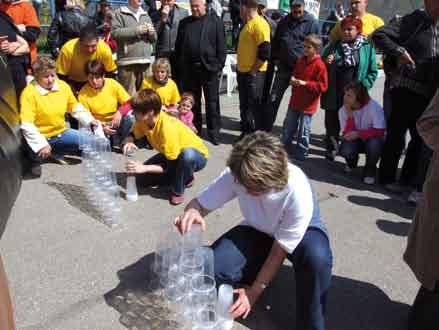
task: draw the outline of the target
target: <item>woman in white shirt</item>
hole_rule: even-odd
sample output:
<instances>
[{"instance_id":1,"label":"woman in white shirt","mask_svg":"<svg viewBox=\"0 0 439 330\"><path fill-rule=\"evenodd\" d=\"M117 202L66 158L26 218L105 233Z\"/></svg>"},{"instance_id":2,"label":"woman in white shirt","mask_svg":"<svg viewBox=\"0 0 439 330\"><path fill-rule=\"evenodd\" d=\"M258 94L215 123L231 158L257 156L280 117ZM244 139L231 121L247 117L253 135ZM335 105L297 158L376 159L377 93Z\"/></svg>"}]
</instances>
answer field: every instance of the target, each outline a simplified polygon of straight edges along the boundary
<instances>
[{"instance_id":1,"label":"woman in white shirt","mask_svg":"<svg viewBox=\"0 0 439 330\"><path fill-rule=\"evenodd\" d=\"M297 167L288 163L288 158L279 139L264 132L260 131L247 136L235 145L228 160L228 167L195 199L186 206L184 214L176 218L175 224L183 235L188 231L194 222L205 228L204 216L237 197L244 220L221 237L213 245L215 275L218 283L245 284L249 287L234 290L239 295L232 308L232 318L247 317L252 307L264 290L270 283L286 258L293 262L296 281L297 303L296 329L325 329L324 315L326 296L331 282L332 256L327 232L321 221L319 207L311 186L305 174Z\"/></svg>"}]
</instances>

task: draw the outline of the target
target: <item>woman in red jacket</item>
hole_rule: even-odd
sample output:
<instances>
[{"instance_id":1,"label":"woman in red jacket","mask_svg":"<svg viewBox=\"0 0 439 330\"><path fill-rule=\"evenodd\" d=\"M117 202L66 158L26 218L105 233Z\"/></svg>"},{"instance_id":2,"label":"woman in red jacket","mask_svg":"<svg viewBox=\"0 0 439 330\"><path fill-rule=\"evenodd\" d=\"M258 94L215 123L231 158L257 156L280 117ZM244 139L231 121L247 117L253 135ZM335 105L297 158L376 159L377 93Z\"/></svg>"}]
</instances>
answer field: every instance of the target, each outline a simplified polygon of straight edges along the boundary
<instances>
[{"instance_id":1,"label":"woman in red jacket","mask_svg":"<svg viewBox=\"0 0 439 330\"><path fill-rule=\"evenodd\" d=\"M315 34L311 34L304 38L304 56L297 61L290 82L293 88L289 106L283 127L282 141L288 153L291 146L293 138L298 130L299 132L296 145L293 153L293 157L299 160L305 160L308 154L310 134L311 134L311 122L312 116L317 110L321 94L327 90L328 86L328 77L326 67L319 55L320 49L322 43L319 37Z\"/></svg>"}]
</instances>

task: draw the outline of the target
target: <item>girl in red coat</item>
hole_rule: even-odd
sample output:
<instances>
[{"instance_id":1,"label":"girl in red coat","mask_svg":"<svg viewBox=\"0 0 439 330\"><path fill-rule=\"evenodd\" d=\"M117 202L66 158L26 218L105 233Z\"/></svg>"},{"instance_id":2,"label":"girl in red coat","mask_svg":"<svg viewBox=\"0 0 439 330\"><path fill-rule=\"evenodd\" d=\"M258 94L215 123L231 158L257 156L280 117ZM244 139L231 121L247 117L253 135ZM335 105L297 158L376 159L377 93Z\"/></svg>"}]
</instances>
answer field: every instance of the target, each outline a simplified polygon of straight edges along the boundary
<instances>
[{"instance_id":1,"label":"girl in red coat","mask_svg":"<svg viewBox=\"0 0 439 330\"><path fill-rule=\"evenodd\" d=\"M328 77L326 67L319 55L320 49L322 43L319 37L315 33L305 37L304 42L304 56L299 59L296 63L294 71L290 81L292 88L292 93L289 106L283 127L282 141L288 153L292 146L292 140L298 130L297 142L293 151L292 156L299 160L305 160L308 154L312 115L317 111L321 94L327 90L328 86Z\"/></svg>"}]
</instances>

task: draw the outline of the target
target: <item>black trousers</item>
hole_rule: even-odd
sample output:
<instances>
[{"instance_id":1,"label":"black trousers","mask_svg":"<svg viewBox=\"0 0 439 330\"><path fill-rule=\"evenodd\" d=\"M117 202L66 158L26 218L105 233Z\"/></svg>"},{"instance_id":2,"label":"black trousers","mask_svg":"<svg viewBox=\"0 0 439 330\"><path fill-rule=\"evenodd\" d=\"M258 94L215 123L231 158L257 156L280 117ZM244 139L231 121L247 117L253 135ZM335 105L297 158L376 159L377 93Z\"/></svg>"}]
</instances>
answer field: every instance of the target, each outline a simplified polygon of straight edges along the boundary
<instances>
[{"instance_id":1,"label":"black trousers","mask_svg":"<svg viewBox=\"0 0 439 330\"><path fill-rule=\"evenodd\" d=\"M416 297L413 305L410 310L409 314L408 329L411 330L435 330L438 328L439 320L439 283L435 289L436 290L431 291L421 286Z\"/></svg>"},{"instance_id":2,"label":"black trousers","mask_svg":"<svg viewBox=\"0 0 439 330\"><path fill-rule=\"evenodd\" d=\"M388 121L387 134L380 165L379 172L379 179L381 184L386 184L395 182L398 167L398 163L405 145L405 141L407 130L410 132L411 139L408 146L406 156L399 181L403 184L417 185L423 185L417 178L419 178L418 173L420 158L423 148L423 142L416 128L416 122L428 106L430 99L404 88L396 88L391 92L392 98L392 110Z\"/></svg>"},{"instance_id":3,"label":"black trousers","mask_svg":"<svg viewBox=\"0 0 439 330\"><path fill-rule=\"evenodd\" d=\"M246 134L258 130L263 129L264 125L263 124L264 110L262 106L262 101L265 78L265 72L259 72L254 76L248 73L237 72L237 78L239 94L240 109L241 127L241 131Z\"/></svg>"},{"instance_id":4,"label":"black trousers","mask_svg":"<svg viewBox=\"0 0 439 330\"><path fill-rule=\"evenodd\" d=\"M339 121L338 110L325 110L325 118L324 118L326 134L325 140L326 144L326 150L331 151L338 151L338 144L340 132L340 125Z\"/></svg>"},{"instance_id":5,"label":"black trousers","mask_svg":"<svg viewBox=\"0 0 439 330\"><path fill-rule=\"evenodd\" d=\"M201 135L202 125L201 96L203 91L205 100L206 110L206 123L208 134L217 134L221 127L221 122L219 96L219 76L217 72L208 71L201 65L191 64L193 65L186 65L182 71L181 80L183 92L192 92L195 98L195 104L193 108L194 118L194 125Z\"/></svg>"}]
</instances>

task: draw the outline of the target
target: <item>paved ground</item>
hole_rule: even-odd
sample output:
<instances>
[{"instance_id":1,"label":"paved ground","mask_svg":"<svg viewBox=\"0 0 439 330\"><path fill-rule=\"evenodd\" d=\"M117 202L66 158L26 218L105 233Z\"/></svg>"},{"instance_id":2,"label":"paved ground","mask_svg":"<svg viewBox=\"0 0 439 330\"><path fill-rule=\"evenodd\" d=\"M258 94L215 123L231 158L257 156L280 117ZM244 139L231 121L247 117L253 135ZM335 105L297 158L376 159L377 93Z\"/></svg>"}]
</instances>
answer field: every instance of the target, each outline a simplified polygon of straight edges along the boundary
<instances>
[{"instance_id":1,"label":"paved ground","mask_svg":"<svg viewBox=\"0 0 439 330\"><path fill-rule=\"evenodd\" d=\"M143 190L137 203L122 202L124 211L123 228L111 229L102 224L84 197L85 192L81 180L81 165L63 166L48 163L40 180L25 181L0 247L5 261L16 309L16 322L19 330L65 330L166 329L159 317L163 311L154 307L157 297L149 293L147 271L156 240L182 208L169 206L164 190ZM359 172L346 176L342 172L343 163L341 159L331 164L323 159L323 113L319 112L313 121L313 135L311 158L302 166L312 179L320 201L323 215L330 231L334 256L333 281L328 303L327 322L329 330L403 330L409 303L413 300L418 285L408 268L401 259L414 208L407 205L402 197L388 195L380 189L363 185L358 178ZM290 264L285 264L271 287L266 293L249 320L237 323L235 329L294 329L294 277ZM196 177L196 184L187 194L188 199L194 196L222 170L233 140L238 134L238 101L235 93L233 98L222 97L221 101L224 118L223 144L216 147L208 144L211 154L207 168ZM208 228L205 239L207 244L240 220L237 204L233 203L208 217ZM285 115L287 98L285 98L277 124L277 133ZM121 170L124 158L115 154L116 169ZM135 157L146 159L152 152L141 150ZM381 78L373 92L378 97L382 92Z\"/></svg>"}]
</instances>

